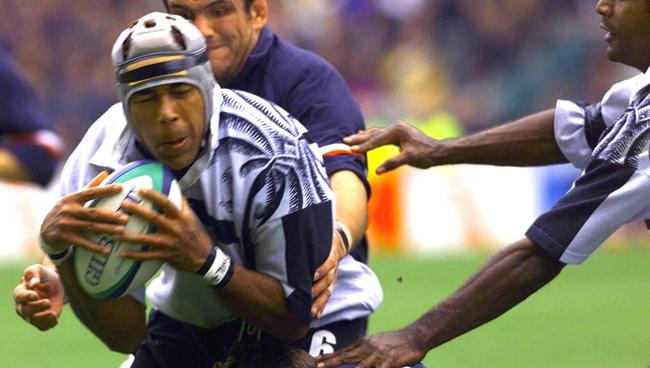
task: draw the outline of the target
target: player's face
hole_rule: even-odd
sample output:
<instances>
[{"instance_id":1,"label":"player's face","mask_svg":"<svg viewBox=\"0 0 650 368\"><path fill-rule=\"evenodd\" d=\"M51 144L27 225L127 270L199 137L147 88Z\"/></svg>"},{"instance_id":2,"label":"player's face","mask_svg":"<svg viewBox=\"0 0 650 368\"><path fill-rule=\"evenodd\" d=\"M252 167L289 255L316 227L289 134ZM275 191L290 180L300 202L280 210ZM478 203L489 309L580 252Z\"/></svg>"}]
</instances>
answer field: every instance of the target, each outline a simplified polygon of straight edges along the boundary
<instances>
[{"instance_id":1,"label":"player's face","mask_svg":"<svg viewBox=\"0 0 650 368\"><path fill-rule=\"evenodd\" d=\"M197 156L200 149L205 123L205 105L201 94L197 88L189 84L178 83L153 87L134 93L128 101L132 127L141 141L156 159L173 170L183 169L191 165Z\"/></svg>"},{"instance_id":2,"label":"player's face","mask_svg":"<svg viewBox=\"0 0 650 368\"><path fill-rule=\"evenodd\" d=\"M610 60L623 63L645 71L650 64L650 42L647 37L650 33L650 1L646 0L599 0L596 6L596 10L602 17L601 26L606 32L605 39L608 45L607 53Z\"/></svg>"},{"instance_id":3,"label":"player's face","mask_svg":"<svg viewBox=\"0 0 650 368\"><path fill-rule=\"evenodd\" d=\"M255 0L248 12L245 8L244 0L168 0L170 12L184 17L192 21L206 39L211 65L217 81L223 86L241 71L248 57L256 45L261 30L266 23L266 10L267 4L266 0Z\"/></svg>"}]
</instances>

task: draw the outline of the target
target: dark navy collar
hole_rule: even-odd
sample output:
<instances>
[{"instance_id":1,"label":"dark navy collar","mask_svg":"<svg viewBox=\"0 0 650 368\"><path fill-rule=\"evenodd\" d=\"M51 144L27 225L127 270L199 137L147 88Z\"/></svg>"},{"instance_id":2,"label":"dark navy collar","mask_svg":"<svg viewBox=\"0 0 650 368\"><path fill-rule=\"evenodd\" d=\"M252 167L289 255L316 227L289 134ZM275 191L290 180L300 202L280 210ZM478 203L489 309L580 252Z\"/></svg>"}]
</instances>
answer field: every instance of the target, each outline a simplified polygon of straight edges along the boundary
<instances>
[{"instance_id":1,"label":"dark navy collar","mask_svg":"<svg viewBox=\"0 0 650 368\"><path fill-rule=\"evenodd\" d=\"M259 64L265 60L274 41L275 36L268 27L264 27L260 34L257 44L249 56L243 68L228 84L222 87L226 88L239 89L245 88L246 85Z\"/></svg>"}]
</instances>

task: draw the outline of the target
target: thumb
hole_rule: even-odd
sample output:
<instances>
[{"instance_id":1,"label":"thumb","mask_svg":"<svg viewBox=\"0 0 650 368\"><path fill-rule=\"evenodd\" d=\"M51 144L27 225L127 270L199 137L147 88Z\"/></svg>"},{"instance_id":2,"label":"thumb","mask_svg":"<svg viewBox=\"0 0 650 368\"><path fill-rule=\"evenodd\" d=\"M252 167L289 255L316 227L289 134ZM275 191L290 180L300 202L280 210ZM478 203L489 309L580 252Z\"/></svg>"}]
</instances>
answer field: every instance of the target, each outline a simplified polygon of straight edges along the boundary
<instances>
[{"instance_id":1,"label":"thumb","mask_svg":"<svg viewBox=\"0 0 650 368\"><path fill-rule=\"evenodd\" d=\"M27 287L31 289L41 282L41 280L40 265L33 265L25 269L23 276L24 282L26 283Z\"/></svg>"}]
</instances>

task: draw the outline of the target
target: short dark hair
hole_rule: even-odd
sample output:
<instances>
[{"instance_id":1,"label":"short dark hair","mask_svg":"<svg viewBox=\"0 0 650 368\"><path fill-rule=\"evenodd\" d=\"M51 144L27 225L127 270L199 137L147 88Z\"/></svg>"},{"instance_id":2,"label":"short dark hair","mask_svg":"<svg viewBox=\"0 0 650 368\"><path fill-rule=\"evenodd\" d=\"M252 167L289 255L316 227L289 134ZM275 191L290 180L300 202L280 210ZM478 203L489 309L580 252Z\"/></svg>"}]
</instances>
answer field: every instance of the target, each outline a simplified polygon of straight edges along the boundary
<instances>
[{"instance_id":1,"label":"short dark hair","mask_svg":"<svg viewBox=\"0 0 650 368\"><path fill-rule=\"evenodd\" d=\"M250 12L251 7L254 0L244 0L245 10L248 12ZM169 13L170 11L168 0L162 0L163 3L167 12Z\"/></svg>"},{"instance_id":2,"label":"short dark hair","mask_svg":"<svg viewBox=\"0 0 650 368\"><path fill-rule=\"evenodd\" d=\"M226 360L215 365L214 368L316 368L316 360L306 352L293 346L275 341L258 341L250 343L236 343L230 350Z\"/></svg>"}]
</instances>

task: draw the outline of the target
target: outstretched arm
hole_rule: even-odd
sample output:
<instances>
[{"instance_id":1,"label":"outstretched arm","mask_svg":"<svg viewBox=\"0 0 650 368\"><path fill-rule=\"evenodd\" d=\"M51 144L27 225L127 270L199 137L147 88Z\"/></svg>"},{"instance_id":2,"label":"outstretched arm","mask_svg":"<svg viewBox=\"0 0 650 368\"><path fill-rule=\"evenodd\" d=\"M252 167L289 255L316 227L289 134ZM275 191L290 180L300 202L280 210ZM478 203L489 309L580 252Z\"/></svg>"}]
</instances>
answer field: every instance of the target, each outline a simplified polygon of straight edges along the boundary
<instances>
[{"instance_id":1,"label":"outstretched arm","mask_svg":"<svg viewBox=\"0 0 650 368\"><path fill-rule=\"evenodd\" d=\"M346 143L353 145L352 149L363 153L377 147L390 144L399 146L400 154L381 164L377 170L378 174L392 170L404 164L420 168L452 164L485 164L503 166L534 166L568 162L557 145L554 135L554 109L549 109L520 119L513 122L457 139L436 140L427 136L417 129L403 122L398 122L385 129L373 128L360 132L345 139Z\"/></svg>"},{"instance_id":2,"label":"outstretched arm","mask_svg":"<svg viewBox=\"0 0 650 368\"><path fill-rule=\"evenodd\" d=\"M383 368L398 367L419 362L428 351L446 342L496 318L524 300L557 276L564 265L548 256L543 250L524 238L496 254L465 284L447 299L443 301L410 325L400 330L363 338L347 348L321 358L319 367L334 367L342 364L360 362L359 367L378 367Z\"/></svg>"}]
</instances>

